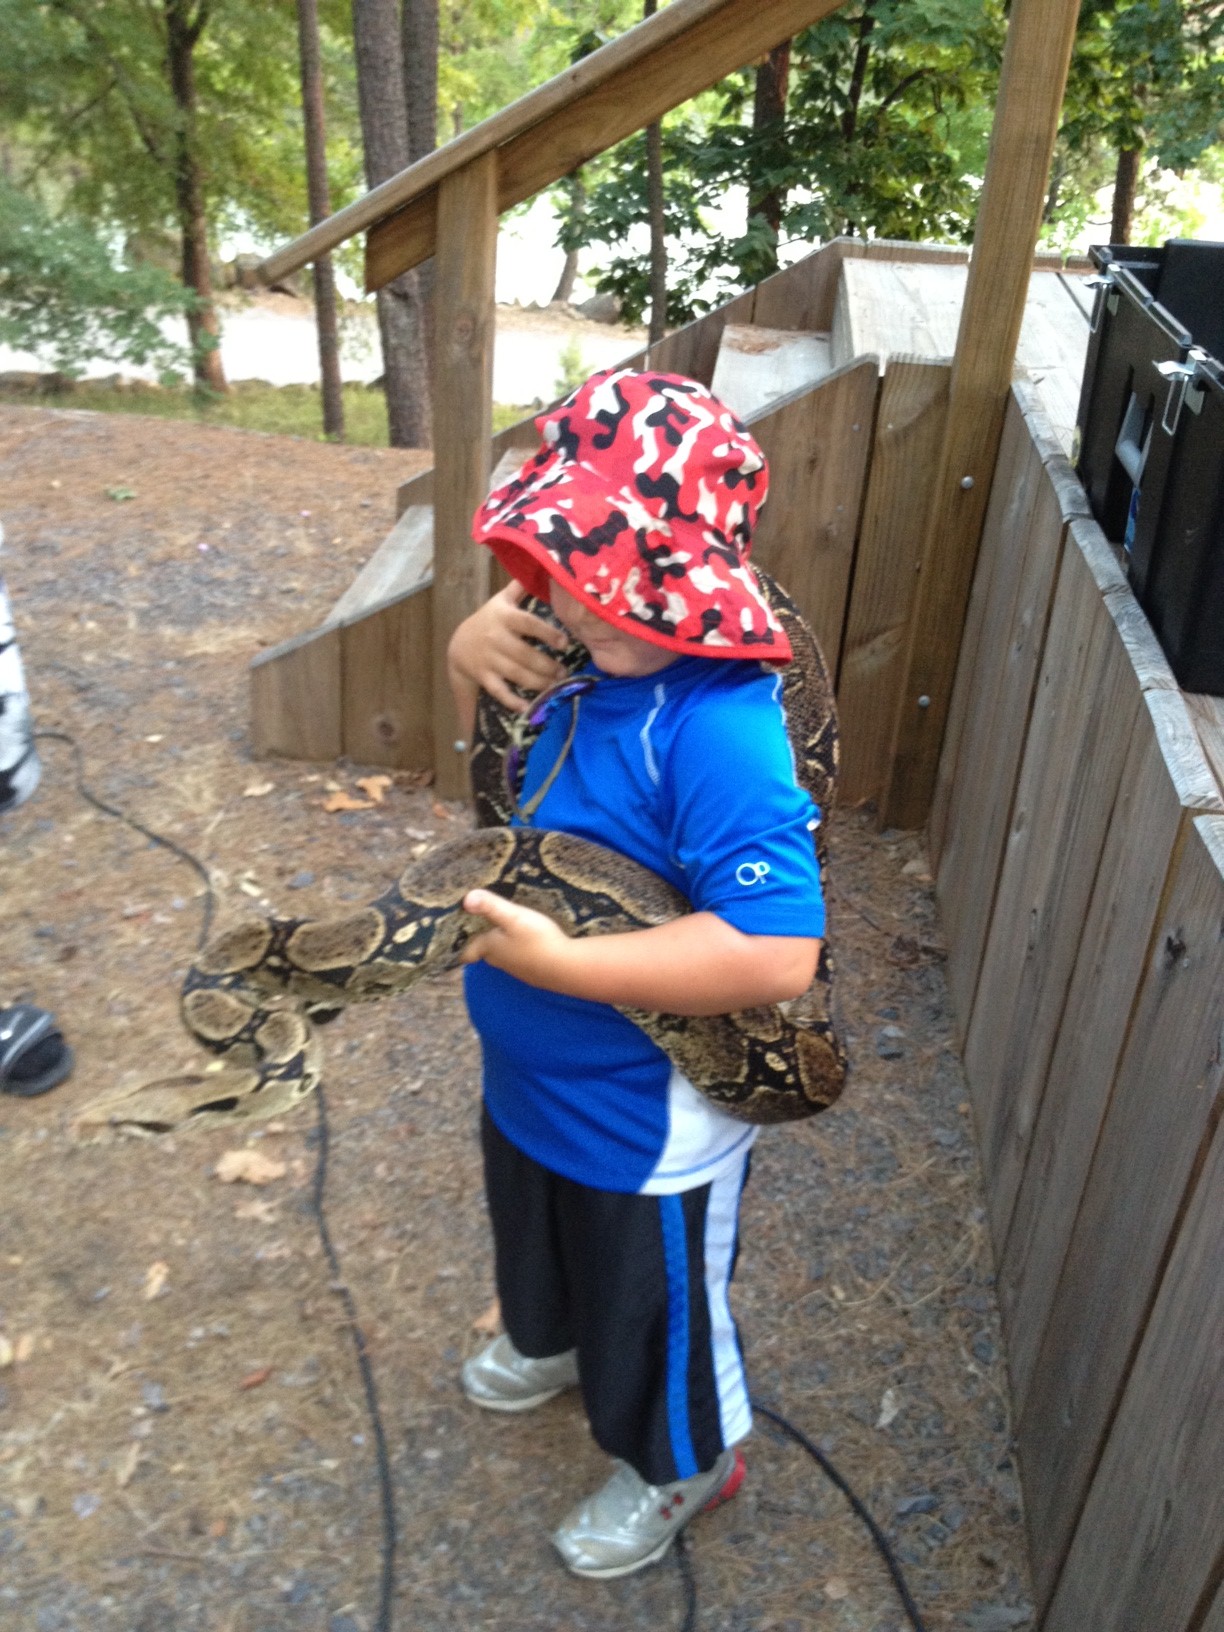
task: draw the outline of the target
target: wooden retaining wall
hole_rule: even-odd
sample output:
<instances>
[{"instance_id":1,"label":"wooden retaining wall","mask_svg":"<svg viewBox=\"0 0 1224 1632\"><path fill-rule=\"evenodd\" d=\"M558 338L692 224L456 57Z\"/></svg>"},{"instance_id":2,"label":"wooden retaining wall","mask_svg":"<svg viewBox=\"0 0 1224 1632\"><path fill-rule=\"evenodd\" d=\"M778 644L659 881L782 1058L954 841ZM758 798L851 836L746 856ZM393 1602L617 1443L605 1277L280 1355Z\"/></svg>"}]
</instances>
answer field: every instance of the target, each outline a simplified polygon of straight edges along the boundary
<instances>
[{"instance_id":1,"label":"wooden retaining wall","mask_svg":"<svg viewBox=\"0 0 1224 1632\"><path fill-rule=\"evenodd\" d=\"M1224 928L1224 803L1181 693L1029 389L1013 389L976 575L929 831L939 900L949 942L949 976L978 1130L1007 1342L1019 1457L1042 1632L1199 1632L1224 1625L1221 1471L1224 1458Z\"/></svg>"}]
</instances>

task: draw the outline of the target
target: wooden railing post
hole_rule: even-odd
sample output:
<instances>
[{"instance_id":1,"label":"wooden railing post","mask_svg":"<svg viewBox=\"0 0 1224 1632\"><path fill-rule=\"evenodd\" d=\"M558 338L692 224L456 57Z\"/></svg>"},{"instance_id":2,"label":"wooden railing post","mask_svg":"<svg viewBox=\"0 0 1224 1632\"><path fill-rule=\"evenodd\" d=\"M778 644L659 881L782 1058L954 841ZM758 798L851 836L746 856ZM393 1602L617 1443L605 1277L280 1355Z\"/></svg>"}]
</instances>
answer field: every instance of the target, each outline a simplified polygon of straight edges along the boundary
<instances>
[{"instance_id":1,"label":"wooden railing post","mask_svg":"<svg viewBox=\"0 0 1224 1632\"><path fill-rule=\"evenodd\" d=\"M884 826L921 827L930 809L974 570L1000 438L1078 14L1079 0L1013 0L991 140L953 366L945 432L927 524L905 672L894 730L891 768L880 809Z\"/></svg>"},{"instance_id":2,"label":"wooden railing post","mask_svg":"<svg viewBox=\"0 0 1224 1632\"><path fill-rule=\"evenodd\" d=\"M446 674L446 646L455 627L487 598L490 557L471 540L472 515L487 493L489 480L495 304L497 216L497 153L489 151L446 179L439 186L435 290L436 331L433 386L434 500L433 661L432 665L435 786L440 797L459 798L467 794L466 758Z\"/></svg>"}]
</instances>

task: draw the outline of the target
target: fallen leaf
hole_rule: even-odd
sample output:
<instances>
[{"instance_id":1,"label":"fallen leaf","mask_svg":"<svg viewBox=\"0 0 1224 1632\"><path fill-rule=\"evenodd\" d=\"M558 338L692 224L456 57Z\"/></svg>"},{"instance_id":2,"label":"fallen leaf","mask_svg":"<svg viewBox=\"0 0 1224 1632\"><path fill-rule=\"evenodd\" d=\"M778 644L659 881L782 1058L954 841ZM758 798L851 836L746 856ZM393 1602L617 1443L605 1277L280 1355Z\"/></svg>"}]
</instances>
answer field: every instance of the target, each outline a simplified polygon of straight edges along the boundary
<instances>
[{"instance_id":1,"label":"fallen leaf","mask_svg":"<svg viewBox=\"0 0 1224 1632\"><path fill-rule=\"evenodd\" d=\"M434 801L431 808L434 816L439 819L448 821L452 819L451 813L440 801Z\"/></svg>"},{"instance_id":2,"label":"fallen leaf","mask_svg":"<svg viewBox=\"0 0 1224 1632\"><path fill-rule=\"evenodd\" d=\"M9 1367L14 1363L15 1353L12 1343L5 1336L0 1336L0 1371Z\"/></svg>"},{"instance_id":3,"label":"fallen leaf","mask_svg":"<svg viewBox=\"0 0 1224 1632\"><path fill-rule=\"evenodd\" d=\"M268 1365L251 1372L241 1380L239 1386L240 1390L248 1390L265 1384L272 1375L273 1367Z\"/></svg>"},{"instance_id":4,"label":"fallen leaf","mask_svg":"<svg viewBox=\"0 0 1224 1632\"><path fill-rule=\"evenodd\" d=\"M33 1333L24 1333L18 1338L14 1347L14 1359L17 1364L23 1364L31 1358L36 1346L36 1340Z\"/></svg>"},{"instance_id":5,"label":"fallen leaf","mask_svg":"<svg viewBox=\"0 0 1224 1632\"><path fill-rule=\"evenodd\" d=\"M115 486L105 490L106 496L114 501L119 502L133 499L137 496L136 491L124 486Z\"/></svg>"},{"instance_id":6,"label":"fallen leaf","mask_svg":"<svg viewBox=\"0 0 1224 1632\"><path fill-rule=\"evenodd\" d=\"M248 1219L267 1224L276 1223L275 1203L257 1197L239 1202L234 1209L234 1216L239 1219Z\"/></svg>"},{"instance_id":7,"label":"fallen leaf","mask_svg":"<svg viewBox=\"0 0 1224 1632\"><path fill-rule=\"evenodd\" d=\"M386 790L391 785L393 780L391 776L381 774L357 779L355 784L376 804L382 804Z\"/></svg>"},{"instance_id":8,"label":"fallen leaf","mask_svg":"<svg viewBox=\"0 0 1224 1632\"><path fill-rule=\"evenodd\" d=\"M124 1456L116 1472L116 1483L119 1489L125 1489L134 1474L138 1465L142 1458L142 1448L139 1442L133 1442Z\"/></svg>"},{"instance_id":9,"label":"fallen leaf","mask_svg":"<svg viewBox=\"0 0 1224 1632\"><path fill-rule=\"evenodd\" d=\"M273 791L275 785L271 782L253 782L243 790L243 798L250 798L262 797Z\"/></svg>"},{"instance_id":10,"label":"fallen leaf","mask_svg":"<svg viewBox=\"0 0 1224 1632\"><path fill-rule=\"evenodd\" d=\"M882 1398L880 1412L875 1426L879 1429L887 1428L900 1413L901 1405L894 1390L890 1388L885 1391Z\"/></svg>"},{"instance_id":11,"label":"fallen leaf","mask_svg":"<svg viewBox=\"0 0 1224 1632\"><path fill-rule=\"evenodd\" d=\"M825 1596L834 1601L843 1600L849 1596L850 1589L848 1584L843 1578L834 1576L829 1578L824 1585L823 1589Z\"/></svg>"},{"instance_id":12,"label":"fallen leaf","mask_svg":"<svg viewBox=\"0 0 1224 1632\"><path fill-rule=\"evenodd\" d=\"M218 1161L214 1170L217 1178L224 1183L245 1182L261 1186L283 1177L288 1169L283 1161L276 1161L251 1148L241 1148L224 1153Z\"/></svg>"},{"instance_id":13,"label":"fallen leaf","mask_svg":"<svg viewBox=\"0 0 1224 1632\"><path fill-rule=\"evenodd\" d=\"M163 1261L157 1261L150 1265L146 1273L144 1292L143 1296L146 1301L151 1301L157 1298L164 1289L170 1273L169 1265Z\"/></svg>"},{"instance_id":14,"label":"fallen leaf","mask_svg":"<svg viewBox=\"0 0 1224 1632\"><path fill-rule=\"evenodd\" d=\"M501 1322L501 1310L500 1299L495 1297L487 1309L472 1322L472 1330L480 1334L492 1337L497 1335Z\"/></svg>"},{"instance_id":15,"label":"fallen leaf","mask_svg":"<svg viewBox=\"0 0 1224 1632\"><path fill-rule=\"evenodd\" d=\"M208 1528L208 1534L211 1538L216 1540L223 1539L227 1533L228 1529L228 1521L223 1518L219 1518L212 1521Z\"/></svg>"},{"instance_id":16,"label":"fallen leaf","mask_svg":"<svg viewBox=\"0 0 1224 1632\"><path fill-rule=\"evenodd\" d=\"M323 802L322 807L324 811L330 813L361 810L373 808L373 801L364 799L356 799L351 795L343 791L339 791L332 794Z\"/></svg>"}]
</instances>

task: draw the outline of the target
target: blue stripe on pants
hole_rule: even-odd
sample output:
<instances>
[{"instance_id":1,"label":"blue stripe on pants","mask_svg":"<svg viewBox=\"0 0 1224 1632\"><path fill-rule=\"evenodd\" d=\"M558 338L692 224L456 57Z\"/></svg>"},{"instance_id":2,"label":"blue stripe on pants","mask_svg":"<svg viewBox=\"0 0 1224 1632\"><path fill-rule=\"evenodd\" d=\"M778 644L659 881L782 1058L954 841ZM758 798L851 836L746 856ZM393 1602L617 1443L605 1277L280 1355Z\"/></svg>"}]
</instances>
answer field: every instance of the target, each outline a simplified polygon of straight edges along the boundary
<instances>
[{"instance_id":1,"label":"blue stripe on pants","mask_svg":"<svg viewBox=\"0 0 1224 1632\"><path fill-rule=\"evenodd\" d=\"M692 1442L689 1418L688 1368L689 1364L689 1273L687 1241L682 1194L659 1196L659 1202L667 1286L667 1403L669 1431L678 1478L688 1478L699 1472Z\"/></svg>"}]
</instances>

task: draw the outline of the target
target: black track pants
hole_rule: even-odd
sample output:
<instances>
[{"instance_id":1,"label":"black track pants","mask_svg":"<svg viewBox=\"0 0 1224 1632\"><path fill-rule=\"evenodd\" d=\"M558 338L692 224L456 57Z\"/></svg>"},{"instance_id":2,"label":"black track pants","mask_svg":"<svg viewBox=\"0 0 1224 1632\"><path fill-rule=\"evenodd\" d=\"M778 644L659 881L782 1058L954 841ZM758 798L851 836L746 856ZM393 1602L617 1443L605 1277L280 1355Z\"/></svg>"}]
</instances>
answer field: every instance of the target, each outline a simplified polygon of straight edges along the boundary
<instances>
[{"instance_id":1,"label":"black track pants","mask_svg":"<svg viewBox=\"0 0 1224 1632\"><path fill-rule=\"evenodd\" d=\"M507 1332L521 1354L542 1359L576 1347L584 1402L596 1441L605 1451L628 1462L648 1483L660 1485L710 1469L722 1451L748 1434L751 1418L739 1340L726 1297L736 1258L738 1201L747 1176L749 1152L711 1183L676 1195L650 1196L595 1190L561 1177L528 1158L505 1138L484 1112L482 1130L487 1195L494 1236L497 1286Z\"/></svg>"}]
</instances>

